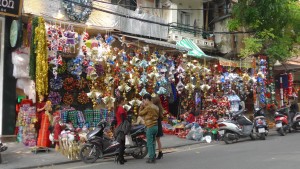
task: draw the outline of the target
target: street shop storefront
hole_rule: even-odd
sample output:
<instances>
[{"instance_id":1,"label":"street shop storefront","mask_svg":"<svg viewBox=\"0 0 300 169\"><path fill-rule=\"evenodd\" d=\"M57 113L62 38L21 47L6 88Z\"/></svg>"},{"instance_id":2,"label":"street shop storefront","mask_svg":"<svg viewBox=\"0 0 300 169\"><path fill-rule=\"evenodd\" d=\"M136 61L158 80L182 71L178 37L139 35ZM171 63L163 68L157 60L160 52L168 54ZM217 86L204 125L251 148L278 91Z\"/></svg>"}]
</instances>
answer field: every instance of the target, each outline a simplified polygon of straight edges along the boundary
<instances>
[{"instance_id":1,"label":"street shop storefront","mask_svg":"<svg viewBox=\"0 0 300 169\"><path fill-rule=\"evenodd\" d=\"M252 93L257 93L252 98L257 105L265 103L272 98L267 96L266 84L267 70L267 61L263 57L251 60L260 66L256 67L235 65L235 61L214 60L196 59L181 53L178 49L172 52L167 52L173 45L161 47L142 41L130 41L128 37L107 31L95 30L79 29L71 23L50 22L41 17L32 17L23 27L27 33L23 38L23 45L11 53L14 66L13 76L17 79L17 88L24 92L18 96L16 130L18 142L23 142L26 146L44 148L49 147L54 144L62 153L71 158L78 158L78 146L85 141L85 136L89 130L94 127L99 121L104 120L110 123L114 119L115 99L122 96L129 102L124 106L127 111L132 113L135 121L142 96L147 93L159 97L165 111L164 116L163 129L166 134L173 134L195 140L204 139L203 135L207 130L217 129L216 121L224 116L229 111L237 111L239 107L239 102ZM197 137L187 137L188 131L182 131L183 125L187 125L185 114L192 108L198 113L193 122L203 129ZM112 131L107 130L106 134L112 137ZM69 153L74 153L71 157Z\"/></svg>"},{"instance_id":2,"label":"street shop storefront","mask_svg":"<svg viewBox=\"0 0 300 169\"><path fill-rule=\"evenodd\" d=\"M87 25L50 19L46 17L34 16L26 16L21 25L23 33L22 45L12 52L12 62L14 66L12 74L17 80L16 130L17 140L27 146L44 149L54 145L62 153L72 159L78 158L79 146L85 141L87 132L94 127L99 121L104 120L109 123L114 119L115 102L118 97L123 96L128 103L123 107L132 115L135 122L142 96L147 93L159 97L164 109L163 131L167 134L175 134L183 138L205 141L207 132L216 134L217 127L216 123L218 119L225 117L227 112L239 110L239 102L247 98L251 105L262 106L272 101L272 88L267 89L267 85L272 83L268 81L268 65L267 58L262 56L245 61L234 61L217 58L195 58L187 52L190 48L177 46L166 42L152 40L117 33L109 29L94 28L90 29ZM188 111L193 111L195 118L191 121L187 121ZM184 130L184 126L191 124L195 126L189 130ZM105 133L112 138L112 132L108 129ZM192 133L197 131L197 135Z\"/></svg>"},{"instance_id":3,"label":"street shop storefront","mask_svg":"<svg viewBox=\"0 0 300 169\"><path fill-rule=\"evenodd\" d=\"M12 62L14 66L13 75L17 80L18 103L16 107L17 115L16 127L17 140L31 147L49 147L51 144L50 140L58 145L58 141L67 141L80 140L77 136L86 134L87 129L94 127L99 121L104 120L111 122L114 116L115 101L117 97L124 96L128 102L125 109L130 110L136 115L138 106L141 102L141 96L147 93L160 95L162 101L167 102L167 94L172 93L171 81L176 81L172 75L165 72L172 67L175 74L175 63L172 52L168 54L162 50L158 50L159 46L151 47L152 43L146 46L136 46L129 44L125 41L125 37L121 37L114 35L108 31L104 31L92 34L88 34L88 29L83 29L83 32L77 32L78 29L71 23L67 24L63 23L46 22L44 18L40 17L32 17L27 23L23 23L23 28L27 34L22 38L23 45L12 52ZM60 132L67 127L73 132L71 133ZM164 46L163 49L169 49L172 45ZM138 42L138 45L146 43L144 42ZM93 30L90 32L95 32L98 30ZM178 48L174 44L173 48ZM177 55L179 50L175 50ZM168 110L165 114L169 114Z\"/></svg>"}]
</instances>

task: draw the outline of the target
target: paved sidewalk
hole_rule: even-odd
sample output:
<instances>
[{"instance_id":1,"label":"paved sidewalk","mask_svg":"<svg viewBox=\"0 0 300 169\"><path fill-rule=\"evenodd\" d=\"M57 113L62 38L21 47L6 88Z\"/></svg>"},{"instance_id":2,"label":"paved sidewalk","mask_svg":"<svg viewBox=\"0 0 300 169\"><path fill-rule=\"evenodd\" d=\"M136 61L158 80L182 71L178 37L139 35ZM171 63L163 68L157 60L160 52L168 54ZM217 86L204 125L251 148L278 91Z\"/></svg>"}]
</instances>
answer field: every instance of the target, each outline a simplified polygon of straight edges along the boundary
<instances>
[{"instance_id":1,"label":"paved sidewalk","mask_svg":"<svg viewBox=\"0 0 300 169\"><path fill-rule=\"evenodd\" d=\"M59 152L57 152L53 149L51 149L51 147L49 152L39 152L36 154L30 151L32 150L21 143L13 142L8 142L10 143L5 143L8 148L8 150L2 153L2 159L3 163L0 166L1 169L18 169L23 168L21 169L30 168L35 168L44 166L48 166L68 163L72 163L81 160L70 160ZM162 139L162 145L163 145L165 149L170 148L178 147L188 145L197 144L200 142L195 141L178 138L177 136L173 135L165 135Z\"/></svg>"}]
</instances>

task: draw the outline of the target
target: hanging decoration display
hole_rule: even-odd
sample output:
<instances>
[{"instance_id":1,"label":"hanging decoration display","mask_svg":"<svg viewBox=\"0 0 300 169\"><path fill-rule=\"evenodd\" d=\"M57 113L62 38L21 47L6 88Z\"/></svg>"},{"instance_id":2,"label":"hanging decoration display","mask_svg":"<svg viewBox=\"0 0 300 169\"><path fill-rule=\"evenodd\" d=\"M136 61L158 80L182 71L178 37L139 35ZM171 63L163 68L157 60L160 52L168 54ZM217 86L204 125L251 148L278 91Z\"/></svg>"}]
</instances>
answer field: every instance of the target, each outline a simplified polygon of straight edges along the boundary
<instances>
[{"instance_id":1,"label":"hanging decoration display","mask_svg":"<svg viewBox=\"0 0 300 169\"><path fill-rule=\"evenodd\" d=\"M91 15L93 2L92 0L71 0L65 1L67 0L63 0L63 5L67 14L68 18L73 21L78 22L83 22L83 23L87 21L89 17L90 13Z\"/></svg>"},{"instance_id":2,"label":"hanging decoration display","mask_svg":"<svg viewBox=\"0 0 300 169\"><path fill-rule=\"evenodd\" d=\"M36 51L35 53L36 48L35 37L36 35L35 30L38 25L38 17L34 17L29 23L27 29L30 33L31 31L30 46L30 57L29 70L29 74L32 80L35 80L36 76Z\"/></svg>"},{"instance_id":3,"label":"hanging decoration display","mask_svg":"<svg viewBox=\"0 0 300 169\"><path fill-rule=\"evenodd\" d=\"M45 70L39 67L46 61L49 65L46 70L51 73L42 76L49 78L49 86L50 92L48 97L53 105L64 105L61 116L63 123L70 121L73 125L73 132L96 125L102 119L110 120L114 115L113 108L118 97L123 96L129 104L123 107L128 111L133 111L134 115L138 115L138 109L142 102L142 97L148 93L155 97L159 97L164 111L164 121L169 121L177 125L182 125L178 119L182 112L193 111L201 111L201 119L199 115L195 120L202 127L215 128L216 118L222 117L229 111L238 111L240 101L244 100L243 95L249 94L256 84L259 88L260 92L267 93L264 88L266 76L265 61L261 60L258 75L239 68L234 68L217 64L202 65L202 60L192 60L185 55L174 55L158 50L151 48L147 45L135 47L127 44L122 39L123 49L119 49L111 46L119 39L109 33L104 35L98 34L90 34L85 30L80 34L70 25L66 26L47 24L43 32L38 30L42 29L39 24L35 30L36 37L35 42L43 36L44 40L36 44L37 53L37 80L37 86L39 94L47 94L46 87L40 87L46 80L39 74ZM93 5L91 0L64 1L69 17L79 22L85 22L88 17L87 7L79 9L79 3ZM62 134L62 139L69 140L67 135ZM72 134L70 141L76 141L76 137ZM262 95L258 94L260 100L265 101ZM178 109L177 118L173 115ZM45 48L40 48L43 43ZM42 58L43 53L46 59ZM174 108L174 104L179 106ZM101 113L97 110L101 109Z\"/></svg>"},{"instance_id":4,"label":"hanging decoration display","mask_svg":"<svg viewBox=\"0 0 300 169\"><path fill-rule=\"evenodd\" d=\"M267 93L266 83L267 69L267 62L265 57L261 56L260 56L261 58L259 60L259 64L257 76L257 91L256 91L258 95L259 100L259 104L264 105L268 104L267 103L266 93Z\"/></svg>"},{"instance_id":5,"label":"hanging decoration display","mask_svg":"<svg viewBox=\"0 0 300 169\"><path fill-rule=\"evenodd\" d=\"M293 74L292 73L288 73L288 86L287 93L289 97L292 97L293 95Z\"/></svg>"},{"instance_id":6,"label":"hanging decoration display","mask_svg":"<svg viewBox=\"0 0 300 169\"><path fill-rule=\"evenodd\" d=\"M35 37L34 42L36 46L36 51L35 49L36 55L36 90L39 96L40 95L47 95L48 93L48 61L47 46L46 33L45 22L43 18L39 16L38 21L38 25L35 29Z\"/></svg>"}]
</instances>

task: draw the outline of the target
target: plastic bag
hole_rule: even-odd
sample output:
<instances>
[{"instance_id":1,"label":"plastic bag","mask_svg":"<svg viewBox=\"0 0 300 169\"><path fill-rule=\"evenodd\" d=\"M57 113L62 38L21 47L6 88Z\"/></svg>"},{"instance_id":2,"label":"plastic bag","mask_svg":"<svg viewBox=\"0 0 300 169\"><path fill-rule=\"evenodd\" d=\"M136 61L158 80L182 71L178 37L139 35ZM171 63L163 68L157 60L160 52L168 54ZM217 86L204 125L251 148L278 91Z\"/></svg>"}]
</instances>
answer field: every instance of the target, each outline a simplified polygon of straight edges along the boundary
<instances>
[{"instance_id":1,"label":"plastic bag","mask_svg":"<svg viewBox=\"0 0 300 169\"><path fill-rule=\"evenodd\" d=\"M133 144L132 137L129 135L125 135L125 146L129 146L127 147L133 146Z\"/></svg>"},{"instance_id":2,"label":"plastic bag","mask_svg":"<svg viewBox=\"0 0 300 169\"><path fill-rule=\"evenodd\" d=\"M200 141L202 139L203 135L203 131L201 127L197 124L198 125L194 125L186 137L187 139L192 140Z\"/></svg>"}]
</instances>

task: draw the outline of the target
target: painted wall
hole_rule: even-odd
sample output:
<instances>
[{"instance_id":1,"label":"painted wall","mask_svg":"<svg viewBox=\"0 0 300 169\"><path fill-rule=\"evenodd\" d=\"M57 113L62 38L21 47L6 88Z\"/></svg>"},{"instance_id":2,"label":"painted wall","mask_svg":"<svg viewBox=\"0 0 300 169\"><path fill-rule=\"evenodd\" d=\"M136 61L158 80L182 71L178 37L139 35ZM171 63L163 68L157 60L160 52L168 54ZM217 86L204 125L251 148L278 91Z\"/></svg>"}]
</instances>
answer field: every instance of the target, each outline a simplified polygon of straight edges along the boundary
<instances>
[{"instance_id":1,"label":"painted wall","mask_svg":"<svg viewBox=\"0 0 300 169\"><path fill-rule=\"evenodd\" d=\"M231 34L215 34L215 43L220 52L224 54L228 53L232 51L232 45L233 39ZM216 22L215 25L214 31L217 32L227 32L229 31L227 27L228 20L221 20L223 21Z\"/></svg>"},{"instance_id":2,"label":"painted wall","mask_svg":"<svg viewBox=\"0 0 300 169\"><path fill-rule=\"evenodd\" d=\"M203 1L201 0L189 0L185 1L179 0L172 0L172 3L175 4L177 9L202 9L203 7ZM190 21L190 26L192 26L194 25L194 21L196 20L197 26L201 28L203 27L203 11L201 10L184 10L185 12L190 13L191 16ZM178 11L176 10L172 10L172 16L176 15L177 16L178 16ZM173 17L171 22L177 22L177 17ZM173 8L172 6L171 8ZM175 5L174 6L175 8Z\"/></svg>"},{"instance_id":3,"label":"painted wall","mask_svg":"<svg viewBox=\"0 0 300 169\"><path fill-rule=\"evenodd\" d=\"M15 109L16 101L16 80L13 76L13 72L12 55L12 48L10 47L9 40L9 33L5 33L4 50L4 56L3 87L3 102L1 103L3 106L2 110L3 114L2 127L2 135L12 135L14 134L16 119L16 107ZM12 22L12 18L8 17L6 17L5 24L5 32L9 32L11 23Z\"/></svg>"}]
</instances>

